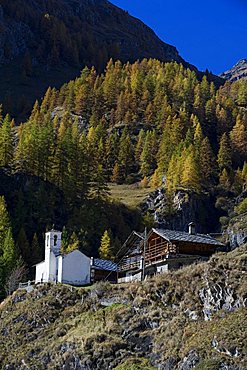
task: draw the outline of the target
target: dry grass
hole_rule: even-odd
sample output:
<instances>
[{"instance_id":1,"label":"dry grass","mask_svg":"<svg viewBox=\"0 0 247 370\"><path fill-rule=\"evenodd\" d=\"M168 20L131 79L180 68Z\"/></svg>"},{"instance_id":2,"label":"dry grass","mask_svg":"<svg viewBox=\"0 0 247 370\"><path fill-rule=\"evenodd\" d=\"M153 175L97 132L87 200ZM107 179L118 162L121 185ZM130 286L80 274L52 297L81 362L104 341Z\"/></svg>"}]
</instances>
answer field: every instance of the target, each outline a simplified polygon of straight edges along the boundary
<instances>
[{"instance_id":1,"label":"dry grass","mask_svg":"<svg viewBox=\"0 0 247 370\"><path fill-rule=\"evenodd\" d=\"M60 285L46 285L40 286L30 294L18 291L0 306L0 362L5 366L11 363L18 369L23 359L30 368L49 369L62 369L66 359L70 368L74 368L74 357L79 361L89 361L91 369L110 368L117 370L151 370L166 362L171 357L178 363L194 349L202 359L196 369L217 369L217 364L228 361L227 356L216 351L212 346L214 336L223 348L230 349L236 346L240 352L240 356L230 360L235 364L244 365L244 341L246 334L246 314L242 308L230 313L223 310L214 313L212 321L205 322L202 310L202 303L199 297L199 290L205 286L205 276L211 285L218 283L224 285L227 276L227 283L234 291L234 295L242 301L245 296L246 289L243 271L246 267L246 248L242 247L228 254L218 253L209 262L150 278L143 282L135 282L123 285L96 284L90 289L75 289ZM191 319L187 313L188 310L196 313L198 320ZM106 300L114 303L108 307L101 306Z\"/></svg>"},{"instance_id":2,"label":"dry grass","mask_svg":"<svg viewBox=\"0 0 247 370\"><path fill-rule=\"evenodd\" d=\"M148 194L154 190L151 187L147 188L141 188L139 184L126 185L126 184L121 185L113 184L109 184L110 192L110 196L115 200L126 205L127 206L131 208L135 208L139 207L142 202L147 198Z\"/></svg>"}]
</instances>

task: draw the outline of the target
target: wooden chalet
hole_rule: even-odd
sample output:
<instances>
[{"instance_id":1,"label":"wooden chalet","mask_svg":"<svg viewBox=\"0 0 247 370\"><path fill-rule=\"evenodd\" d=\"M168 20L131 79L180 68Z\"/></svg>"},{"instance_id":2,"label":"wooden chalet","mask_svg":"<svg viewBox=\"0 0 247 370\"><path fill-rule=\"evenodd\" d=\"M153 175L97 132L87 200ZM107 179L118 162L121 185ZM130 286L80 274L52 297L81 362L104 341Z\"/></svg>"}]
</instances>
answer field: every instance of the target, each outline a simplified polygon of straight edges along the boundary
<instances>
[{"instance_id":1,"label":"wooden chalet","mask_svg":"<svg viewBox=\"0 0 247 370\"><path fill-rule=\"evenodd\" d=\"M139 238L130 237L127 239L129 247L129 252L123 260L119 262L118 282L125 282L135 280L141 280L143 273L146 275L150 275L167 271L173 269L177 269L195 262L206 260L214 253L218 250L223 248L224 244L208 235L202 234L196 234L194 223L189 223L189 232L176 231L165 229L157 229L153 228L146 237L146 240L142 234ZM133 241L133 245L131 245L131 241Z\"/></svg>"},{"instance_id":2,"label":"wooden chalet","mask_svg":"<svg viewBox=\"0 0 247 370\"><path fill-rule=\"evenodd\" d=\"M134 270L140 266L141 258L142 258L142 254L140 246L144 241L144 234L136 232L137 231L132 231L132 232L127 239L122 247L123 251L124 251L124 255L119 264L119 268L118 269L121 275L121 271L130 270Z\"/></svg>"}]
</instances>

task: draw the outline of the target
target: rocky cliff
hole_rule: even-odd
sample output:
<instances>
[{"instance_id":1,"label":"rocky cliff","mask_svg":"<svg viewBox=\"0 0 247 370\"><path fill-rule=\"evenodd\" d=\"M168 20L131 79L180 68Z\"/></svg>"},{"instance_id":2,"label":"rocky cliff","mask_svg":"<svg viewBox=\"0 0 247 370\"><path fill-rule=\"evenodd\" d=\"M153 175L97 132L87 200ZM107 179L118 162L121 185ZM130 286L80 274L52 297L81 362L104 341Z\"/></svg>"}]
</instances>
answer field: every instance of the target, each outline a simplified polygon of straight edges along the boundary
<instances>
[{"instance_id":1,"label":"rocky cliff","mask_svg":"<svg viewBox=\"0 0 247 370\"><path fill-rule=\"evenodd\" d=\"M246 245L228 254L220 254L213 256L209 262L192 266L170 273L156 276L142 283L137 282L124 285L113 286L103 283L98 284L88 289L76 289L65 286L44 285L36 287L30 294L21 289L5 300L0 307L0 361L4 369L12 370L29 369L66 369L89 370L104 369L127 370L133 369L138 370L187 370L191 369L230 370L243 370L247 368L245 343L246 335L246 251Z\"/></svg>"},{"instance_id":2,"label":"rocky cliff","mask_svg":"<svg viewBox=\"0 0 247 370\"><path fill-rule=\"evenodd\" d=\"M207 193L198 194L192 191L178 190L173 195L172 199L168 199L164 188L160 188L149 194L146 200L141 204L141 208L144 213L148 212L153 217L154 221L159 227L182 231L187 231L188 227L188 223L192 221L196 223L197 232L202 233L211 233L220 231L219 217L223 214L220 210L216 209L215 205L216 199L214 195Z\"/></svg>"},{"instance_id":3,"label":"rocky cliff","mask_svg":"<svg viewBox=\"0 0 247 370\"><path fill-rule=\"evenodd\" d=\"M244 213L236 216L231 219L227 228L224 234L225 234L225 238L229 243L230 248L233 249L247 242L247 212Z\"/></svg>"},{"instance_id":4,"label":"rocky cliff","mask_svg":"<svg viewBox=\"0 0 247 370\"><path fill-rule=\"evenodd\" d=\"M241 60L237 62L237 64L227 71L221 74L220 77L225 79L227 80L234 81L244 78L242 79L247 79L247 59L241 59Z\"/></svg>"}]
</instances>

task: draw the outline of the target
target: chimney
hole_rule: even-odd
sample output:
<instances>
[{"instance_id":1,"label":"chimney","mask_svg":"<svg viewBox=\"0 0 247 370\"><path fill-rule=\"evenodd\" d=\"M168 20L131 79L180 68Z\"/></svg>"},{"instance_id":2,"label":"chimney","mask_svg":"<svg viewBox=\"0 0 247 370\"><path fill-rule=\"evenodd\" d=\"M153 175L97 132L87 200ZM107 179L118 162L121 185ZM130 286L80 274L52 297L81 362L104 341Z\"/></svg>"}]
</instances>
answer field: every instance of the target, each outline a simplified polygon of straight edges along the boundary
<instances>
[{"instance_id":1,"label":"chimney","mask_svg":"<svg viewBox=\"0 0 247 370\"><path fill-rule=\"evenodd\" d=\"M189 234L191 235L195 235L196 234L195 223L194 222L190 222L188 226L189 226Z\"/></svg>"}]
</instances>

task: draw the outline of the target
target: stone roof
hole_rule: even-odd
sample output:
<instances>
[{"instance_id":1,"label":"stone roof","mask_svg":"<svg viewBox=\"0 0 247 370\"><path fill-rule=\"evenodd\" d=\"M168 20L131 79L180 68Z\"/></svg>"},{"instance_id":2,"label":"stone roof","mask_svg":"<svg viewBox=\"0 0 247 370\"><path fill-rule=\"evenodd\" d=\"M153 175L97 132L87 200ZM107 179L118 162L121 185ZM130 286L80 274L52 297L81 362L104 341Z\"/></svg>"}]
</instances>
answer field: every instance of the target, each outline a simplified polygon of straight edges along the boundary
<instances>
[{"instance_id":1,"label":"stone roof","mask_svg":"<svg viewBox=\"0 0 247 370\"><path fill-rule=\"evenodd\" d=\"M180 231L176 231L165 229L152 229L152 231L169 241L182 241L194 243L198 243L211 245L220 246L224 246L224 244L217 240L206 234L191 234L184 232Z\"/></svg>"},{"instance_id":2,"label":"stone roof","mask_svg":"<svg viewBox=\"0 0 247 370\"><path fill-rule=\"evenodd\" d=\"M105 260L99 259L95 258L97 259L94 259L93 266L94 268L100 270L113 271L117 271L117 264L109 260Z\"/></svg>"},{"instance_id":3,"label":"stone roof","mask_svg":"<svg viewBox=\"0 0 247 370\"><path fill-rule=\"evenodd\" d=\"M129 255L132 254L134 255L140 253L140 245L144 240L144 233L137 232L133 230L126 240L122 247L123 248L127 248L126 252L127 251ZM130 245L130 249L129 247Z\"/></svg>"}]
</instances>

